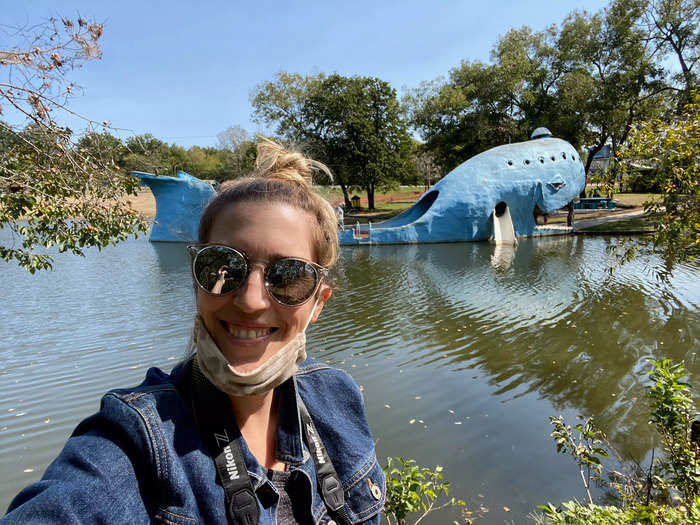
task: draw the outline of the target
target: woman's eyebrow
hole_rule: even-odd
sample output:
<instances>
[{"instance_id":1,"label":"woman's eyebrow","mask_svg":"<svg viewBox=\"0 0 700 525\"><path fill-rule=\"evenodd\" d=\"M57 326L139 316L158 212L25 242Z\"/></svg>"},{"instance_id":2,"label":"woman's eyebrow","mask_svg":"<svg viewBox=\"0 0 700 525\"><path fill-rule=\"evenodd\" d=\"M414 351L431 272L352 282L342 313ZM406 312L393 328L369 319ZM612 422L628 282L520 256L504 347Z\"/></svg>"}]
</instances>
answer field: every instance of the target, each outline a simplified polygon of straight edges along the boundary
<instances>
[{"instance_id":1,"label":"woman's eyebrow","mask_svg":"<svg viewBox=\"0 0 700 525\"><path fill-rule=\"evenodd\" d=\"M306 259L291 255L279 253L275 252L267 254L266 258L258 258L250 256L246 252L251 262L273 263L274 262L283 259L297 259L306 260Z\"/></svg>"},{"instance_id":2,"label":"woman's eyebrow","mask_svg":"<svg viewBox=\"0 0 700 525\"><path fill-rule=\"evenodd\" d=\"M280 259L292 258L299 259L299 257L293 256L286 254L276 253L272 253L270 254L269 255L269 260L272 261Z\"/></svg>"}]
</instances>

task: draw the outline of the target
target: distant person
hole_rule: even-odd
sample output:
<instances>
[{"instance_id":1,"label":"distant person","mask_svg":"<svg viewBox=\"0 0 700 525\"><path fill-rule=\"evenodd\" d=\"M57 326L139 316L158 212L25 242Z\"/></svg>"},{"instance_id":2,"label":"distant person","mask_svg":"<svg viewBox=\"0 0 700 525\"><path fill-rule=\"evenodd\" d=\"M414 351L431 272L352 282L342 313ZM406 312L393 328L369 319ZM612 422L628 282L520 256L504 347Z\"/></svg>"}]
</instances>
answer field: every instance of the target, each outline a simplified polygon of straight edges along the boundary
<instances>
[{"instance_id":1,"label":"distant person","mask_svg":"<svg viewBox=\"0 0 700 525\"><path fill-rule=\"evenodd\" d=\"M567 226L569 227L573 227L574 225L574 204L572 200L567 206Z\"/></svg>"},{"instance_id":2,"label":"distant person","mask_svg":"<svg viewBox=\"0 0 700 525\"><path fill-rule=\"evenodd\" d=\"M328 171L323 165L263 138L258 147L255 176L228 182L204 210L199 224L198 243L189 247L197 310L192 329L189 355L169 374L151 367L142 385L105 394L99 412L80 423L40 480L18 493L0 524L38 523L73 524L81 523L258 524L378 524L385 497L385 481L365 414L361 391L347 373L306 357L306 328L318 319L332 292L327 276L338 255L337 219L331 204L311 190L312 167Z\"/></svg>"},{"instance_id":3,"label":"distant person","mask_svg":"<svg viewBox=\"0 0 700 525\"><path fill-rule=\"evenodd\" d=\"M344 207L342 202L340 202L335 206L334 211L337 219L338 225L339 230L344 230Z\"/></svg>"}]
</instances>

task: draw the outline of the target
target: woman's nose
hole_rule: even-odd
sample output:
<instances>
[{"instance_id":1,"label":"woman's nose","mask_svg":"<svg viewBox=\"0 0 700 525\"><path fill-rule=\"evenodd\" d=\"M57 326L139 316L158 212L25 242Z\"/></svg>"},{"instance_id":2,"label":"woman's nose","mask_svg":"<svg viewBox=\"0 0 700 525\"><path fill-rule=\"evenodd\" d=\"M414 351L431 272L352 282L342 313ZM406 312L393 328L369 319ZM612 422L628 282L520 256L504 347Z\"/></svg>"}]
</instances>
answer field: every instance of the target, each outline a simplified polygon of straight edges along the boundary
<instances>
[{"instance_id":1,"label":"woman's nose","mask_svg":"<svg viewBox=\"0 0 700 525\"><path fill-rule=\"evenodd\" d=\"M270 298L265 285L264 268L259 265L253 265L245 281L240 288L234 295L234 303L243 311L248 313L267 308L270 306Z\"/></svg>"}]
</instances>

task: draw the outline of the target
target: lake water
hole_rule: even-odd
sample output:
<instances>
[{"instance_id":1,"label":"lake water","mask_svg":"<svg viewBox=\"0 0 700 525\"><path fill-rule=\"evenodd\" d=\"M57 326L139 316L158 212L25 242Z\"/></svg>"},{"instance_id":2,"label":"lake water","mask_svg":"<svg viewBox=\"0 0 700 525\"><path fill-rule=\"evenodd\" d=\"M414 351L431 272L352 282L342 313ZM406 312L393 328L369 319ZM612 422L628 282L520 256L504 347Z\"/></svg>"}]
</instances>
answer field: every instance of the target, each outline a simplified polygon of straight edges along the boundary
<instances>
[{"instance_id":1,"label":"lake water","mask_svg":"<svg viewBox=\"0 0 700 525\"><path fill-rule=\"evenodd\" d=\"M470 510L484 515L477 523L523 523L538 504L586 497L576 467L570 458L556 453L547 416L563 413L572 422L577 414L594 415L621 453L641 460L649 456L653 444L644 397L646 358L684 360L695 385L700 375L699 345L700 337L700 265L680 265L667 285L654 279L655 260L637 260L607 278L606 238L562 237L522 241L516 250L500 249L486 243L345 248L334 276L336 288L319 321L309 329L309 354L350 372L364 390L367 411L382 464L388 455L410 457L427 466L443 465L454 495L467 501ZM184 246L133 240L86 256L56 256L54 271L31 275L13 265L1 263L2 303L0 354L0 505L4 509L20 488L39 477L79 421L95 411L105 390L137 384L151 365L169 369L183 356L195 308ZM461 518L459 509L436 513L429 523L450 523Z\"/></svg>"}]
</instances>

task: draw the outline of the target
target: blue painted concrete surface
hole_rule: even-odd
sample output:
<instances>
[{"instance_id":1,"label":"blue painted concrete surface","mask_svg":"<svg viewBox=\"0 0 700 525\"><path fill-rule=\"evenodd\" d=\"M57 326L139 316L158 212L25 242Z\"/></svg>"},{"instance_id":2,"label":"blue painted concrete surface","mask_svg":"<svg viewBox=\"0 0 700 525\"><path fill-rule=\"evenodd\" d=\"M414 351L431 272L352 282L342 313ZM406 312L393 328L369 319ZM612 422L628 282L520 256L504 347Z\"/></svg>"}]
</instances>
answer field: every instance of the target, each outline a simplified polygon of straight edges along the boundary
<instances>
[{"instance_id":1,"label":"blue painted concrete surface","mask_svg":"<svg viewBox=\"0 0 700 525\"><path fill-rule=\"evenodd\" d=\"M141 182L150 188L156 200L156 213L155 220L149 239L151 241L189 242L196 240L199 221L202 211L211 198L216 194L212 185L182 171L178 171L177 177L161 176L135 171L129 173L139 178Z\"/></svg>"},{"instance_id":2,"label":"blue painted concrete surface","mask_svg":"<svg viewBox=\"0 0 700 525\"><path fill-rule=\"evenodd\" d=\"M357 236L354 228L340 232L340 244L392 244L438 242L456 242L486 240L493 236L493 212L498 203L505 202L510 211L516 236L520 237L545 234L537 228L533 215L535 204L545 213L551 213L572 201L585 188L585 171L579 155L569 143L546 135L539 138L520 143L498 146L473 157L456 168L426 192L416 204L401 214L385 222L372 225L369 235Z\"/></svg>"}]
</instances>

